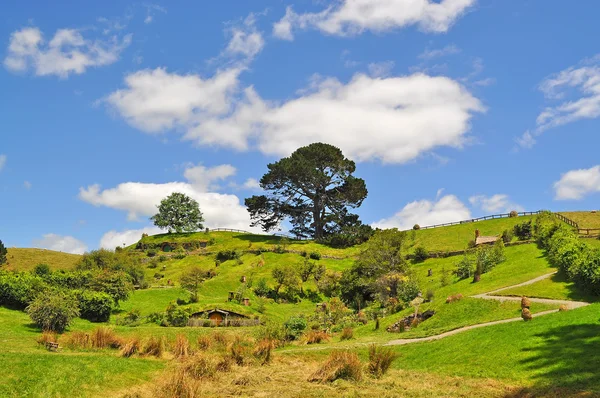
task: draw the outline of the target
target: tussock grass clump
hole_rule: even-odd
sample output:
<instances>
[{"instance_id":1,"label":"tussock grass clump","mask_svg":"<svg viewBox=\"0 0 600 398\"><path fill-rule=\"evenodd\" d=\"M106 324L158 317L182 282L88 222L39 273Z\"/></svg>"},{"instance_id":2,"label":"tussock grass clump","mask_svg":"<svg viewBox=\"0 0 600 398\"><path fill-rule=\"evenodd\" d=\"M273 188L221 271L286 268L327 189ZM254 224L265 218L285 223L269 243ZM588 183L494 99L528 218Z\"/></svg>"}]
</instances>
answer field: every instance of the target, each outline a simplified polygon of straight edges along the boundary
<instances>
[{"instance_id":1,"label":"tussock grass clump","mask_svg":"<svg viewBox=\"0 0 600 398\"><path fill-rule=\"evenodd\" d=\"M193 355L187 360L183 366L184 371L188 374L194 379L199 380L205 378L211 378L215 376L216 371L216 365L214 360L209 357L205 355Z\"/></svg>"},{"instance_id":2,"label":"tussock grass clump","mask_svg":"<svg viewBox=\"0 0 600 398\"><path fill-rule=\"evenodd\" d=\"M242 345L241 341L234 341L229 347L228 352L229 350L230 358L239 366L244 366L245 362L245 358L247 353L246 351L246 347Z\"/></svg>"},{"instance_id":3,"label":"tussock grass clump","mask_svg":"<svg viewBox=\"0 0 600 398\"><path fill-rule=\"evenodd\" d=\"M522 317L524 320L525 321L531 321L533 318L531 311L527 308L523 308L522 311Z\"/></svg>"},{"instance_id":4,"label":"tussock grass clump","mask_svg":"<svg viewBox=\"0 0 600 398\"><path fill-rule=\"evenodd\" d=\"M362 368L361 363L356 353L345 351L333 351L326 361L322 364L320 368L309 377L308 382L318 382L322 383L327 382L332 382L339 379L358 381L362 380Z\"/></svg>"},{"instance_id":5,"label":"tussock grass clump","mask_svg":"<svg viewBox=\"0 0 600 398\"><path fill-rule=\"evenodd\" d=\"M329 341L330 337L326 332L318 330L311 330L306 333L304 337L306 342L306 344L318 344L325 341Z\"/></svg>"},{"instance_id":6,"label":"tussock grass clump","mask_svg":"<svg viewBox=\"0 0 600 398\"><path fill-rule=\"evenodd\" d=\"M141 348L141 342L139 338L131 338L124 344L119 354L123 357L130 357L139 352L140 352Z\"/></svg>"},{"instance_id":7,"label":"tussock grass clump","mask_svg":"<svg viewBox=\"0 0 600 398\"><path fill-rule=\"evenodd\" d=\"M91 344L93 348L101 349L108 348L113 348L117 349L123 346L123 340L115 334L114 330L110 328L106 327L99 327L93 331L90 336Z\"/></svg>"},{"instance_id":8,"label":"tussock grass clump","mask_svg":"<svg viewBox=\"0 0 600 398\"><path fill-rule=\"evenodd\" d=\"M397 354L390 348L379 347L373 344L369 346L369 359L368 370L370 374L376 378L380 378L386 373L393 362L398 358L398 354Z\"/></svg>"},{"instance_id":9,"label":"tussock grass clump","mask_svg":"<svg viewBox=\"0 0 600 398\"><path fill-rule=\"evenodd\" d=\"M564 311L568 311L568 306L564 304L563 304L559 306L559 311L564 312Z\"/></svg>"},{"instance_id":10,"label":"tussock grass clump","mask_svg":"<svg viewBox=\"0 0 600 398\"><path fill-rule=\"evenodd\" d=\"M92 347L92 342L89 334L81 331L75 331L66 335L66 346L72 349L88 349Z\"/></svg>"},{"instance_id":11,"label":"tussock grass clump","mask_svg":"<svg viewBox=\"0 0 600 398\"><path fill-rule=\"evenodd\" d=\"M205 335L200 335L197 340L197 344L199 349L204 351L209 350L212 344L212 341L210 337Z\"/></svg>"},{"instance_id":12,"label":"tussock grass clump","mask_svg":"<svg viewBox=\"0 0 600 398\"><path fill-rule=\"evenodd\" d=\"M48 343L57 343L58 335L54 332L48 331L44 331L36 340L38 344L46 346L45 345Z\"/></svg>"},{"instance_id":13,"label":"tussock grass clump","mask_svg":"<svg viewBox=\"0 0 600 398\"><path fill-rule=\"evenodd\" d=\"M229 343L229 339L228 336L221 332L216 332L212 334L212 338L215 343L218 344L225 346Z\"/></svg>"},{"instance_id":14,"label":"tussock grass clump","mask_svg":"<svg viewBox=\"0 0 600 398\"><path fill-rule=\"evenodd\" d=\"M462 298L463 300L463 295L461 294L455 294L457 295L452 295L448 297L447 296L446 303L453 303L461 300Z\"/></svg>"},{"instance_id":15,"label":"tussock grass clump","mask_svg":"<svg viewBox=\"0 0 600 398\"><path fill-rule=\"evenodd\" d=\"M215 371L222 373L227 373L231 371L232 366L232 362L233 362L231 358L224 356L217 363L215 367Z\"/></svg>"},{"instance_id":16,"label":"tussock grass clump","mask_svg":"<svg viewBox=\"0 0 600 398\"><path fill-rule=\"evenodd\" d=\"M353 338L353 329L350 327L345 327L342 331L340 338L340 340L349 340Z\"/></svg>"},{"instance_id":17,"label":"tussock grass clump","mask_svg":"<svg viewBox=\"0 0 600 398\"><path fill-rule=\"evenodd\" d=\"M256 346L254 350L253 354L256 359L260 361L261 365L264 365L270 363L272 358L272 351L275 347L275 341L268 339L262 339Z\"/></svg>"},{"instance_id":18,"label":"tussock grass clump","mask_svg":"<svg viewBox=\"0 0 600 398\"><path fill-rule=\"evenodd\" d=\"M199 396L200 386L197 381L187 375L183 369L180 369L171 374L161 383L159 385L155 391L155 397L166 398L195 398Z\"/></svg>"},{"instance_id":19,"label":"tussock grass clump","mask_svg":"<svg viewBox=\"0 0 600 398\"><path fill-rule=\"evenodd\" d=\"M529 309L531 305L531 303L529 299L527 297L523 296L521 299L521 308L524 309L526 308Z\"/></svg>"},{"instance_id":20,"label":"tussock grass clump","mask_svg":"<svg viewBox=\"0 0 600 398\"><path fill-rule=\"evenodd\" d=\"M165 350L164 338L158 338L153 336L146 342L142 354L147 355L154 356L158 358L162 357Z\"/></svg>"},{"instance_id":21,"label":"tussock grass clump","mask_svg":"<svg viewBox=\"0 0 600 398\"><path fill-rule=\"evenodd\" d=\"M176 358L181 358L186 357L190 355L190 345L189 341L186 337L186 336L182 334L177 334L176 339L173 349L173 353Z\"/></svg>"}]
</instances>

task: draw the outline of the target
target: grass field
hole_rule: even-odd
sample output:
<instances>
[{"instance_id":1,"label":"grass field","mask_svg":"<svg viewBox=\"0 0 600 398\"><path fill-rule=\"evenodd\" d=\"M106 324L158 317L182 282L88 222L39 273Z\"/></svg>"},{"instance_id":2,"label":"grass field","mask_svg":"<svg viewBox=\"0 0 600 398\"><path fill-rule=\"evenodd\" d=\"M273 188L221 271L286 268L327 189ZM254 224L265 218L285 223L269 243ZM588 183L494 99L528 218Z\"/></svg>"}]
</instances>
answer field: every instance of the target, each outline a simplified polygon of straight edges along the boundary
<instances>
[{"instance_id":1,"label":"grass field","mask_svg":"<svg viewBox=\"0 0 600 398\"><path fill-rule=\"evenodd\" d=\"M581 228L600 229L600 212L593 213L589 211L577 211L573 212L561 212L559 213L576 222L579 226Z\"/></svg>"},{"instance_id":2,"label":"grass field","mask_svg":"<svg viewBox=\"0 0 600 398\"><path fill-rule=\"evenodd\" d=\"M561 273L557 273L551 277L530 285L510 289L499 292L498 295L507 296L522 296L544 298L562 300L569 300L593 302L598 301L598 297L596 297L586 294L576 287L574 282L570 281Z\"/></svg>"},{"instance_id":3,"label":"grass field","mask_svg":"<svg viewBox=\"0 0 600 398\"><path fill-rule=\"evenodd\" d=\"M68 269L72 269L82 256L78 255L61 252L58 252L44 249L20 248L8 248L7 261L6 269L25 271L30 271L38 264L48 264L52 270Z\"/></svg>"}]
</instances>

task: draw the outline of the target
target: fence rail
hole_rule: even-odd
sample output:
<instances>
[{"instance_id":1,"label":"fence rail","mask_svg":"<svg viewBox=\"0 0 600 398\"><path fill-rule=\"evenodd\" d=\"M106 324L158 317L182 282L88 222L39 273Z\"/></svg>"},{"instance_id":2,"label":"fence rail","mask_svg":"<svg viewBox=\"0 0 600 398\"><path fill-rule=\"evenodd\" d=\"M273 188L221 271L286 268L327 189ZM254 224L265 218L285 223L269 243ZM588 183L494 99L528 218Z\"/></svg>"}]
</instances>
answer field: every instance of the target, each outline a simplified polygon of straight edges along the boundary
<instances>
[{"instance_id":1,"label":"fence rail","mask_svg":"<svg viewBox=\"0 0 600 398\"><path fill-rule=\"evenodd\" d=\"M428 229L448 226L464 224L476 222L486 220L501 218L509 218L511 213L504 213L502 214L498 214L483 216L484 217L473 218L468 220L464 220L455 222L447 223L432 225L430 226L420 227L420 229ZM521 216L535 215L540 214L541 210L537 211L529 212L518 212L518 215Z\"/></svg>"},{"instance_id":2,"label":"fence rail","mask_svg":"<svg viewBox=\"0 0 600 398\"><path fill-rule=\"evenodd\" d=\"M552 213L556 216L555 217L567 224L579 230L580 230L578 223L566 217L559 213Z\"/></svg>"},{"instance_id":3,"label":"fence rail","mask_svg":"<svg viewBox=\"0 0 600 398\"><path fill-rule=\"evenodd\" d=\"M581 228L578 223L570 219L559 213L553 213L557 218L567 224L576 229L578 234L583 237L593 237L600 236L600 228Z\"/></svg>"}]
</instances>

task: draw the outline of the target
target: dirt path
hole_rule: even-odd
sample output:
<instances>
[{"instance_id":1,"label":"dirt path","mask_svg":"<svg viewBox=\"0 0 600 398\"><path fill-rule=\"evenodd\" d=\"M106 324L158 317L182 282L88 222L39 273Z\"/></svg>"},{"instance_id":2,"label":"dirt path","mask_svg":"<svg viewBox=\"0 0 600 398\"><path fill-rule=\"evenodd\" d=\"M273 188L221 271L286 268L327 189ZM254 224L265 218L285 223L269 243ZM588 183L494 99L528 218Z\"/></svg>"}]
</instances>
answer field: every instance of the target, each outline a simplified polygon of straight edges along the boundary
<instances>
[{"instance_id":1,"label":"dirt path","mask_svg":"<svg viewBox=\"0 0 600 398\"><path fill-rule=\"evenodd\" d=\"M518 317L472 325L463 327L442 333L438 335L420 338L406 339L397 339L389 341L386 345L404 345L414 343L438 340L456 334L478 328L513 322L522 321L522 317ZM520 301L522 297L500 296L496 296L492 293L497 293L502 291L535 283L553 276L557 272L553 272L530 280L522 283L498 289L482 294L471 296L471 297L480 299L495 300L502 302L509 301ZM568 309L573 309L583 307L591 303L584 302L563 300L559 300L536 298L529 298L530 302L538 303L562 305L566 305ZM533 314L533 318L557 312L559 310L550 310Z\"/></svg>"}]
</instances>

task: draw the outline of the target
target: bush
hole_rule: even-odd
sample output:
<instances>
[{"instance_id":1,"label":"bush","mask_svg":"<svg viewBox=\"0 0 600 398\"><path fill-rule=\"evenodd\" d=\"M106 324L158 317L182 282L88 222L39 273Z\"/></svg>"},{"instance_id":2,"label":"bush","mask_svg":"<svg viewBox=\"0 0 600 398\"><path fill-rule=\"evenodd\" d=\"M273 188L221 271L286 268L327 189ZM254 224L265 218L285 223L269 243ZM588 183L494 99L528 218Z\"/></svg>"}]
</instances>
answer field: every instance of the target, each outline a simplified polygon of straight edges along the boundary
<instances>
[{"instance_id":1,"label":"bush","mask_svg":"<svg viewBox=\"0 0 600 398\"><path fill-rule=\"evenodd\" d=\"M28 273L23 273L0 271L0 304L21 309L26 307L41 293L47 289L47 287L43 280L39 276Z\"/></svg>"},{"instance_id":2,"label":"bush","mask_svg":"<svg viewBox=\"0 0 600 398\"><path fill-rule=\"evenodd\" d=\"M188 309L180 308L176 303L172 303L167 307L164 320L165 320L169 326L182 327L187 326L189 320L190 314L190 310Z\"/></svg>"},{"instance_id":3,"label":"bush","mask_svg":"<svg viewBox=\"0 0 600 398\"><path fill-rule=\"evenodd\" d=\"M164 338L158 338L154 336L151 336L144 346L142 353L146 355L154 356L158 358L162 357L165 350Z\"/></svg>"},{"instance_id":4,"label":"bush","mask_svg":"<svg viewBox=\"0 0 600 398\"><path fill-rule=\"evenodd\" d=\"M45 264L38 264L34 267L33 272L34 274L39 276L42 277L49 275L51 272L49 265Z\"/></svg>"},{"instance_id":5,"label":"bush","mask_svg":"<svg viewBox=\"0 0 600 398\"><path fill-rule=\"evenodd\" d=\"M80 315L81 318L89 320L93 322L104 322L108 321L114 307L114 301L110 295L102 292L86 291L80 291L77 295L79 305Z\"/></svg>"},{"instance_id":6,"label":"bush","mask_svg":"<svg viewBox=\"0 0 600 398\"><path fill-rule=\"evenodd\" d=\"M286 331L286 338L289 340L295 340L299 338L307 328L307 322L305 318L301 317L291 317L284 323L284 327Z\"/></svg>"},{"instance_id":7,"label":"bush","mask_svg":"<svg viewBox=\"0 0 600 398\"><path fill-rule=\"evenodd\" d=\"M312 252L309 254L309 258L315 260L319 260L321 259L321 255L320 253L315 251L316 252Z\"/></svg>"},{"instance_id":8,"label":"bush","mask_svg":"<svg viewBox=\"0 0 600 398\"><path fill-rule=\"evenodd\" d=\"M156 312L152 312L154 313L150 313L146 318L147 322L149 323L153 323L159 325L163 322L164 318L164 313Z\"/></svg>"},{"instance_id":9,"label":"bush","mask_svg":"<svg viewBox=\"0 0 600 398\"><path fill-rule=\"evenodd\" d=\"M325 341L329 341L330 337L326 332L319 330L309 330L304 336L304 338L306 342L306 344L320 344L320 343Z\"/></svg>"},{"instance_id":10,"label":"bush","mask_svg":"<svg viewBox=\"0 0 600 398\"><path fill-rule=\"evenodd\" d=\"M159 263L160 262L164 262L168 260L168 257L164 255L160 255L158 258Z\"/></svg>"},{"instance_id":11,"label":"bush","mask_svg":"<svg viewBox=\"0 0 600 398\"><path fill-rule=\"evenodd\" d=\"M320 368L309 377L308 381L313 382L332 382L339 379L358 381L362 380L362 368L361 363L356 353L345 351L334 351L329 356L327 360L322 364Z\"/></svg>"},{"instance_id":12,"label":"bush","mask_svg":"<svg viewBox=\"0 0 600 398\"><path fill-rule=\"evenodd\" d=\"M146 254L147 254L148 257L155 257L157 255L157 251L154 249L149 249Z\"/></svg>"},{"instance_id":13,"label":"bush","mask_svg":"<svg viewBox=\"0 0 600 398\"><path fill-rule=\"evenodd\" d=\"M76 297L72 295L57 291L48 294L40 295L27 307L27 312L34 323L44 331L51 331L61 333L70 325L73 319L79 316L79 311Z\"/></svg>"},{"instance_id":14,"label":"bush","mask_svg":"<svg viewBox=\"0 0 600 398\"><path fill-rule=\"evenodd\" d=\"M532 220L518 224L515 225L513 229L514 235L520 240L527 240L532 238L533 234Z\"/></svg>"},{"instance_id":15,"label":"bush","mask_svg":"<svg viewBox=\"0 0 600 398\"><path fill-rule=\"evenodd\" d=\"M513 237L513 232L510 230L504 230L501 236L502 241L505 243L509 243L512 241Z\"/></svg>"},{"instance_id":16,"label":"bush","mask_svg":"<svg viewBox=\"0 0 600 398\"><path fill-rule=\"evenodd\" d=\"M398 358L398 354L397 354L390 348L377 347L374 343L369 348L369 359L368 370L370 374L377 378L382 377L387 371L393 362Z\"/></svg>"},{"instance_id":17,"label":"bush","mask_svg":"<svg viewBox=\"0 0 600 398\"><path fill-rule=\"evenodd\" d=\"M511 212L510 210L509 216L510 218L514 218L518 217L519 214L518 213L516 210L512 210Z\"/></svg>"},{"instance_id":18,"label":"bush","mask_svg":"<svg viewBox=\"0 0 600 398\"><path fill-rule=\"evenodd\" d=\"M7 250L2 241L0 239L0 265L5 264L7 261Z\"/></svg>"},{"instance_id":19,"label":"bush","mask_svg":"<svg viewBox=\"0 0 600 398\"><path fill-rule=\"evenodd\" d=\"M218 252L216 256L216 260L222 263L226 261L240 258L241 254L234 250L223 250Z\"/></svg>"},{"instance_id":20,"label":"bush","mask_svg":"<svg viewBox=\"0 0 600 398\"><path fill-rule=\"evenodd\" d=\"M412 229L416 231L416 230L420 230L421 228L419 224L415 224Z\"/></svg>"},{"instance_id":21,"label":"bush","mask_svg":"<svg viewBox=\"0 0 600 398\"><path fill-rule=\"evenodd\" d=\"M420 246L415 249L415 251L413 255L413 259L415 263L419 263L423 262L429 258L429 252L423 247Z\"/></svg>"}]
</instances>

